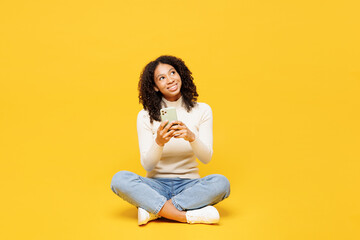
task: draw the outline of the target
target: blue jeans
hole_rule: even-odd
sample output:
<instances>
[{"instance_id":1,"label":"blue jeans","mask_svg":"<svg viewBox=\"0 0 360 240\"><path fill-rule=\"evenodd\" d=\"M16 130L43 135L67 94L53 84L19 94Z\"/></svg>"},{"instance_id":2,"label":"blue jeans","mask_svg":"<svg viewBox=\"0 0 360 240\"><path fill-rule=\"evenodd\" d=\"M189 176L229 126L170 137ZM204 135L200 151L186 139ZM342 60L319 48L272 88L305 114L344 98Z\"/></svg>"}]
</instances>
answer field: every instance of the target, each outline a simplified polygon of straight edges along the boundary
<instances>
[{"instance_id":1,"label":"blue jeans","mask_svg":"<svg viewBox=\"0 0 360 240\"><path fill-rule=\"evenodd\" d=\"M112 179L111 186L112 191L123 199L136 207L140 207L156 215L160 211L167 200L171 199L173 204L178 210L183 211L196 209L204 207L208 205L213 205L228 197L230 193L230 184L227 178L221 175L217 174L210 175L202 178L194 179L172 178L150 178L142 177L134 173L127 171L121 171L116 173Z\"/></svg>"}]
</instances>

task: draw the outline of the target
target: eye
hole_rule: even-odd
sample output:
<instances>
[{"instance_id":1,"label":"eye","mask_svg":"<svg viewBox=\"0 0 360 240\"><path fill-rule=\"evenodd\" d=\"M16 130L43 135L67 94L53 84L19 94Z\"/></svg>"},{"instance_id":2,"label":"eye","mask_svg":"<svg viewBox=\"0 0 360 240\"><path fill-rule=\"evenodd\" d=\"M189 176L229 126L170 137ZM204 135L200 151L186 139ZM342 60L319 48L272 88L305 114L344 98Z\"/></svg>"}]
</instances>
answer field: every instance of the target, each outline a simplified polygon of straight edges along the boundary
<instances>
[{"instance_id":1,"label":"eye","mask_svg":"<svg viewBox=\"0 0 360 240\"><path fill-rule=\"evenodd\" d=\"M173 75L177 72L174 71L172 71L171 74Z\"/></svg>"},{"instance_id":2,"label":"eye","mask_svg":"<svg viewBox=\"0 0 360 240\"><path fill-rule=\"evenodd\" d=\"M165 77L160 77L159 80L163 80L164 78Z\"/></svg>"}]
</instances>

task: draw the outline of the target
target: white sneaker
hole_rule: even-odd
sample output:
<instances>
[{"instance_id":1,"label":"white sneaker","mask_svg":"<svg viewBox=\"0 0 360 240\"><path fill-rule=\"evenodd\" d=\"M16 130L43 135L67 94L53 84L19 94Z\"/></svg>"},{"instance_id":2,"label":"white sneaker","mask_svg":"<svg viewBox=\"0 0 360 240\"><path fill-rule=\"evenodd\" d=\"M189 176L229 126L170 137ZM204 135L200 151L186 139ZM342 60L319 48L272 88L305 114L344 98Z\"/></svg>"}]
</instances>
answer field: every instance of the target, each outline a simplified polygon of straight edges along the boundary
<instances>
[{"instance_id":1,"label":"white sneaker","mask_svg":"<svg viewBox=\"0 0 360 240\"><path fill-rule=\"evenodd\" d=\"M152 213L147 212L145 209L138 207L138 225L142 225L147 223L152 220L159 218L161 217Z\"/></svg>"},{"instance_id":2,"label":"white sneaker","mask_svg":"<svg viewBox=\"0 0 360 240\"><path fill-rule=\"evenodd\" d=\"M220 216L216 208L212 206L207 206L205 207L200 209L187 211L186 214L186 216L187 222L191 224L196 223L205 223L209 224L218 223L220 218Z\"/></svg>"}]
</instances>

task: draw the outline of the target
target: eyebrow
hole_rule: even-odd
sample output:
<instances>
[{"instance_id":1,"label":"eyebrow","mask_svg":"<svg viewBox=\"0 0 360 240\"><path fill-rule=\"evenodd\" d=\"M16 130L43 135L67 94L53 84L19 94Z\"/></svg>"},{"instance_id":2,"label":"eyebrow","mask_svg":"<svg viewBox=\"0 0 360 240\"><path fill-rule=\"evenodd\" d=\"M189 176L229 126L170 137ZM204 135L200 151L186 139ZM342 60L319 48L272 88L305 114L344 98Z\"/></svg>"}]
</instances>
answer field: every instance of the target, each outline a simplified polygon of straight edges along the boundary
<instances>
[{"instance_id":1,"label":"eyebrow","mask_svg":"<svg viewBox=\"0 0 360 240\"><path fill-rule=\"evenodd\" d=\"M169 72L175 68L173 67L171 68L170 68L168 72ZM157 78L159 78L159 76L163 75L164 74L159 74L158 76L157 74Z\"/></svg>"}]
</instances>

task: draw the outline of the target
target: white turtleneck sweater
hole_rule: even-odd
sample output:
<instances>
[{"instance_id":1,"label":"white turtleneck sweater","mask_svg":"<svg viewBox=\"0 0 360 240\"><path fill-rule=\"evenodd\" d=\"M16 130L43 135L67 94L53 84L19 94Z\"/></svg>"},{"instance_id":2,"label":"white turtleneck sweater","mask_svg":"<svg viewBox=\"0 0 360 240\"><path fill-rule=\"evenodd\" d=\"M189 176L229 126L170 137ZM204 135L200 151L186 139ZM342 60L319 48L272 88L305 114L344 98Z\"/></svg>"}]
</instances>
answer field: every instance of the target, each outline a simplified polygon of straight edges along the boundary
<instances>
[{"instance_id":1,"label":"white turtleneck sweater","mask_svg":"<svg viewBox=\"0 0 360 240\"><path fill-rule=\"evenodd\" d=\"M137 118L137 128L139 143L141 163L147 172L147 177L152 178L190 178L192 179L200 177L198 171L196 158L205 164L211 161L213 150L213 132L212 134L213 124L212 111L209 105L202 103L198 103L188 113L184 107L182 97L173 102L167 101L164 97L162 103L163 107L176 107L178 120L183 122L196 136L195 140L191 143L181 138L172 138L163 146L159 146L155 141L158 127L162 122L155 121L151 124L148 112L144 110L140 111Z\"/></svg>"}]
</instances>

